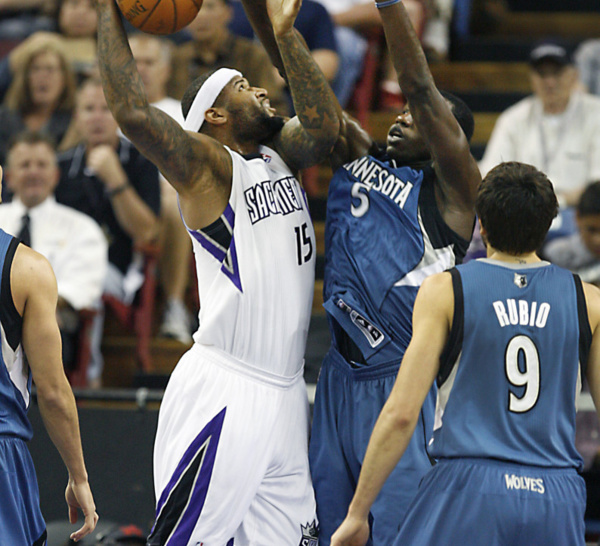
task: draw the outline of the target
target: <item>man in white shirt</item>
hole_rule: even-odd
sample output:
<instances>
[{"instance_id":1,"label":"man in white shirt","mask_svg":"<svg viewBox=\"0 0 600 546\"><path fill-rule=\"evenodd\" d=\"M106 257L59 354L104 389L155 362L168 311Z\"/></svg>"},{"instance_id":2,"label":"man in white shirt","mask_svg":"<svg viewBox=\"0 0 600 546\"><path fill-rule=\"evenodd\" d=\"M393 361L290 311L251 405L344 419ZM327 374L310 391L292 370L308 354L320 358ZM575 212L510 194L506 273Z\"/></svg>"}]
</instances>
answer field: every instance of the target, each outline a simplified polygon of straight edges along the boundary
<instances>
[{"instance_id":1,"label":"man in white shirt","mask_svg":"<svg viewBox=\"0 0 600 546\"><path fill-rule=\"evenodd\" d=\"M190 264L192 257L192 247L189 237L181 220L177 198L177 194L170 184L161 175L161 211L159 276L162 292L165 296L165 307L159 332L164 336L173 338L185 344L192 344L190 315L185 301L185 294L189 282ZM166 88L171 72L171 46L166 40L143 33L135 33L128 40L149 101L154 106L168 114L182 125L184 121L180 101L167 96Z\"/></svg>"},{"instance_id":2,"label":"man in white shirt","mask_svg":"<svg viewBox=\"0 0 600 546\"><path fill-rule=\"evenodd\" d=\"M71 208L57 203L53 194L59 179L59 171L53 143L44 135L33 132L26 132L16 136L9 149L5 175L9 186L14 193L14 200L10 203L0 205L0 228L17 237L48 259L54 271L58 286L57 318L63 341L63 360L67 369L75 364L77 345L77 333L79 324L78 311L95 306L100 298L107 269L107 241L99 226L88 216Z\"/></svg>"},{"instance_id":3,"label":"man in white shirt","mask_svg":"<svg viewBox=\"0 0 600 546\"><path fill-rule=\"evenodd\" d=\"M552 42L542 42L530 52L531 80L533 94L514 105L501 114L492 133L480 166L483 176L501 161L517 161L530 164L546 173L554 185L561 207L575 206L585 186L592 180L600 179L600 98L577 91L578 73L567 50L560 44Z\"/></svg>"}]
</instances>

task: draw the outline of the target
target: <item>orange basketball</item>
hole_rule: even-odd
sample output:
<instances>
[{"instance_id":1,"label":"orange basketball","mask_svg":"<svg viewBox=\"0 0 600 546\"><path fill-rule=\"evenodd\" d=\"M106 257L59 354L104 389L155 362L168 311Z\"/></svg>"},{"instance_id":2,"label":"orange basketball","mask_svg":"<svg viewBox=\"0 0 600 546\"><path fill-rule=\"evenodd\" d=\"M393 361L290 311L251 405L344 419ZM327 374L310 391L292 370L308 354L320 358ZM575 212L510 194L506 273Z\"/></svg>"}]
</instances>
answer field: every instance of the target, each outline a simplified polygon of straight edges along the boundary
<instances>
[{"instance_id":1,"label":"orange basketball","mask_svg":"<svg viewBox=\"0 0 600 546\"><path fill-rule=\"evenodd\" d=\"M117 0L117 4L127 20L138 29L148 33L161 35L172 34L186 26L195 18L202 5L202 0Z\"/></svg>"}]
</instances>

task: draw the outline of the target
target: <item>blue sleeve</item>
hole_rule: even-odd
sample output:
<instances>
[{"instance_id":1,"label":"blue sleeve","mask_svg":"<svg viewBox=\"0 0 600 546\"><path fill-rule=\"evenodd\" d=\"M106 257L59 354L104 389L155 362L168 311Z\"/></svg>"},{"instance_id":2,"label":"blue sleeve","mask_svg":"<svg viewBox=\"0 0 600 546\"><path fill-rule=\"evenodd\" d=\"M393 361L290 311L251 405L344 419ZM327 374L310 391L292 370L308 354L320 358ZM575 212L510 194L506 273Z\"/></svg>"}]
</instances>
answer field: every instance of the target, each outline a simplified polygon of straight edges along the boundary
<instances>
[{"instance_id":1,"label":"blue sleeve","mask_svg":"<svg viewBox=\"0 0 600 546\"><path fill-rule=\"evenodd\" d=\"M296 21L296 27L300 32L304 38L310 50L327 49L337 51L336 43L334 33L334 25L330 15L324 6L315 1L309 0L304 0Z\"/></svg>"}]
</instances>

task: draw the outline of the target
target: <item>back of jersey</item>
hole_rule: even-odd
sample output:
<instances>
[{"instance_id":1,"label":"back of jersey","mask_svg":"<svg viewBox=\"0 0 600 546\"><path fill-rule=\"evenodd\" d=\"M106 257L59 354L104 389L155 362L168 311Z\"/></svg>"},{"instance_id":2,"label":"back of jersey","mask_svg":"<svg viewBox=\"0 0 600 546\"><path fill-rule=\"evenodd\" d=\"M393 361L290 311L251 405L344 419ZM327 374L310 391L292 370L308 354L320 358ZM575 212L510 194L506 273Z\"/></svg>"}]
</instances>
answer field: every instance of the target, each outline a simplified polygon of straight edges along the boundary
<instances>
[{"instance_id":1,"label":"back of jersey","mask_svg":"<svg viewBox=\"0 0 600 546\"><path fill-rule=\"evenodd\" d=\"M489 260L478 260L452 270L455 300L454 320L448 346L441 362L432 455L439 458L466 457L489 458L545 467L582 467L582 460L574 446L576 403L591 341L591 335L581 281L570 272L544 262L522 265L515 265Z\"/></svg>"},{"instance_id":2,"label":"back of jersey","mask_svg":"<svg viewBox=\"0 0 600 546\"><path fill-rule=\"evenodd\" d=\"M2 350L0 354L0 435L16 436L24 440L31 440L32 430L27 417L27 410L30 398L31 376L29 369L25 361L21 343L22 327L22 319L14 305L10 282L10 275L13 258L19 241L0 229L0 269L1 273L0 292L0 333Z\"/></svg>"}]
</instances>

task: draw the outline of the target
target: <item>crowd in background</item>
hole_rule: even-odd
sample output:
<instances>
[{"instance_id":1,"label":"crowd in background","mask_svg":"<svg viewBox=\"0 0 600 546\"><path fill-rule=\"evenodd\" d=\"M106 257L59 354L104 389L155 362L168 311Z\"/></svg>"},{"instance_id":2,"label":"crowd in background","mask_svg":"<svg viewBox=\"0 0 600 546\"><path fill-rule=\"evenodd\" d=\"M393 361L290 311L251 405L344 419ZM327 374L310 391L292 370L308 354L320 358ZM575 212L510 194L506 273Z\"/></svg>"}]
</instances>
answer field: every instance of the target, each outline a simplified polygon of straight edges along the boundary
<instances>
[{"instance_id":1,"label":"crowd in background","mask_svg":"<svg viewBox=\"0 0 600 546\"><path fill-rule=\"evenodd\" d=\"M76 366L81 310L89 310L93 319L88 385L100 387L103 367L101 350L104 298L109 295L131 306L144 282L144 264L149 255L158 255L159 284L165 306L158 333L191 345L199 302L188 299L188 285L194 282L191 244L180 218L177 195L152 164L144 158L121 133L106 104L97 71L96 56L97 15L92 0L7 0L0 5L0 47L5 54L0 61L0 163L5 169L0 216L0 227L23 238L28 230L29 244L47 256L57 273L65 366ZM600 40L588 40L574 51L556 42L540 43L530 51L531 94L500 115L480 165L483 174L500 161L516 160L530 163L548 173L558 192L562 211L541 254L545 257L582 274L585 281L600 282L600 96L600 57ZM268 92L272 106L291 116L292 105L286 86L255 37L240 3L234 0L205 0L197 18L184 30L162 38L140 33L129 27L132 48L149 102L183 123L179 100L193 79L216 68L231 65ZM353 110L353 94L370 44L383 40L378 11L371 0L304 0L296 25L343 107ZM449 60L452 36L465 34L465 23L493 10L498 2L453 0L403 0L430 63ZM379 63L373 108L400 112L404 102L392 65L383 56ZM481 256L483 248L476 232L469 256ZM62 218L57 229L45 227L50 217Z\"/></svg>"}]
</instances>

